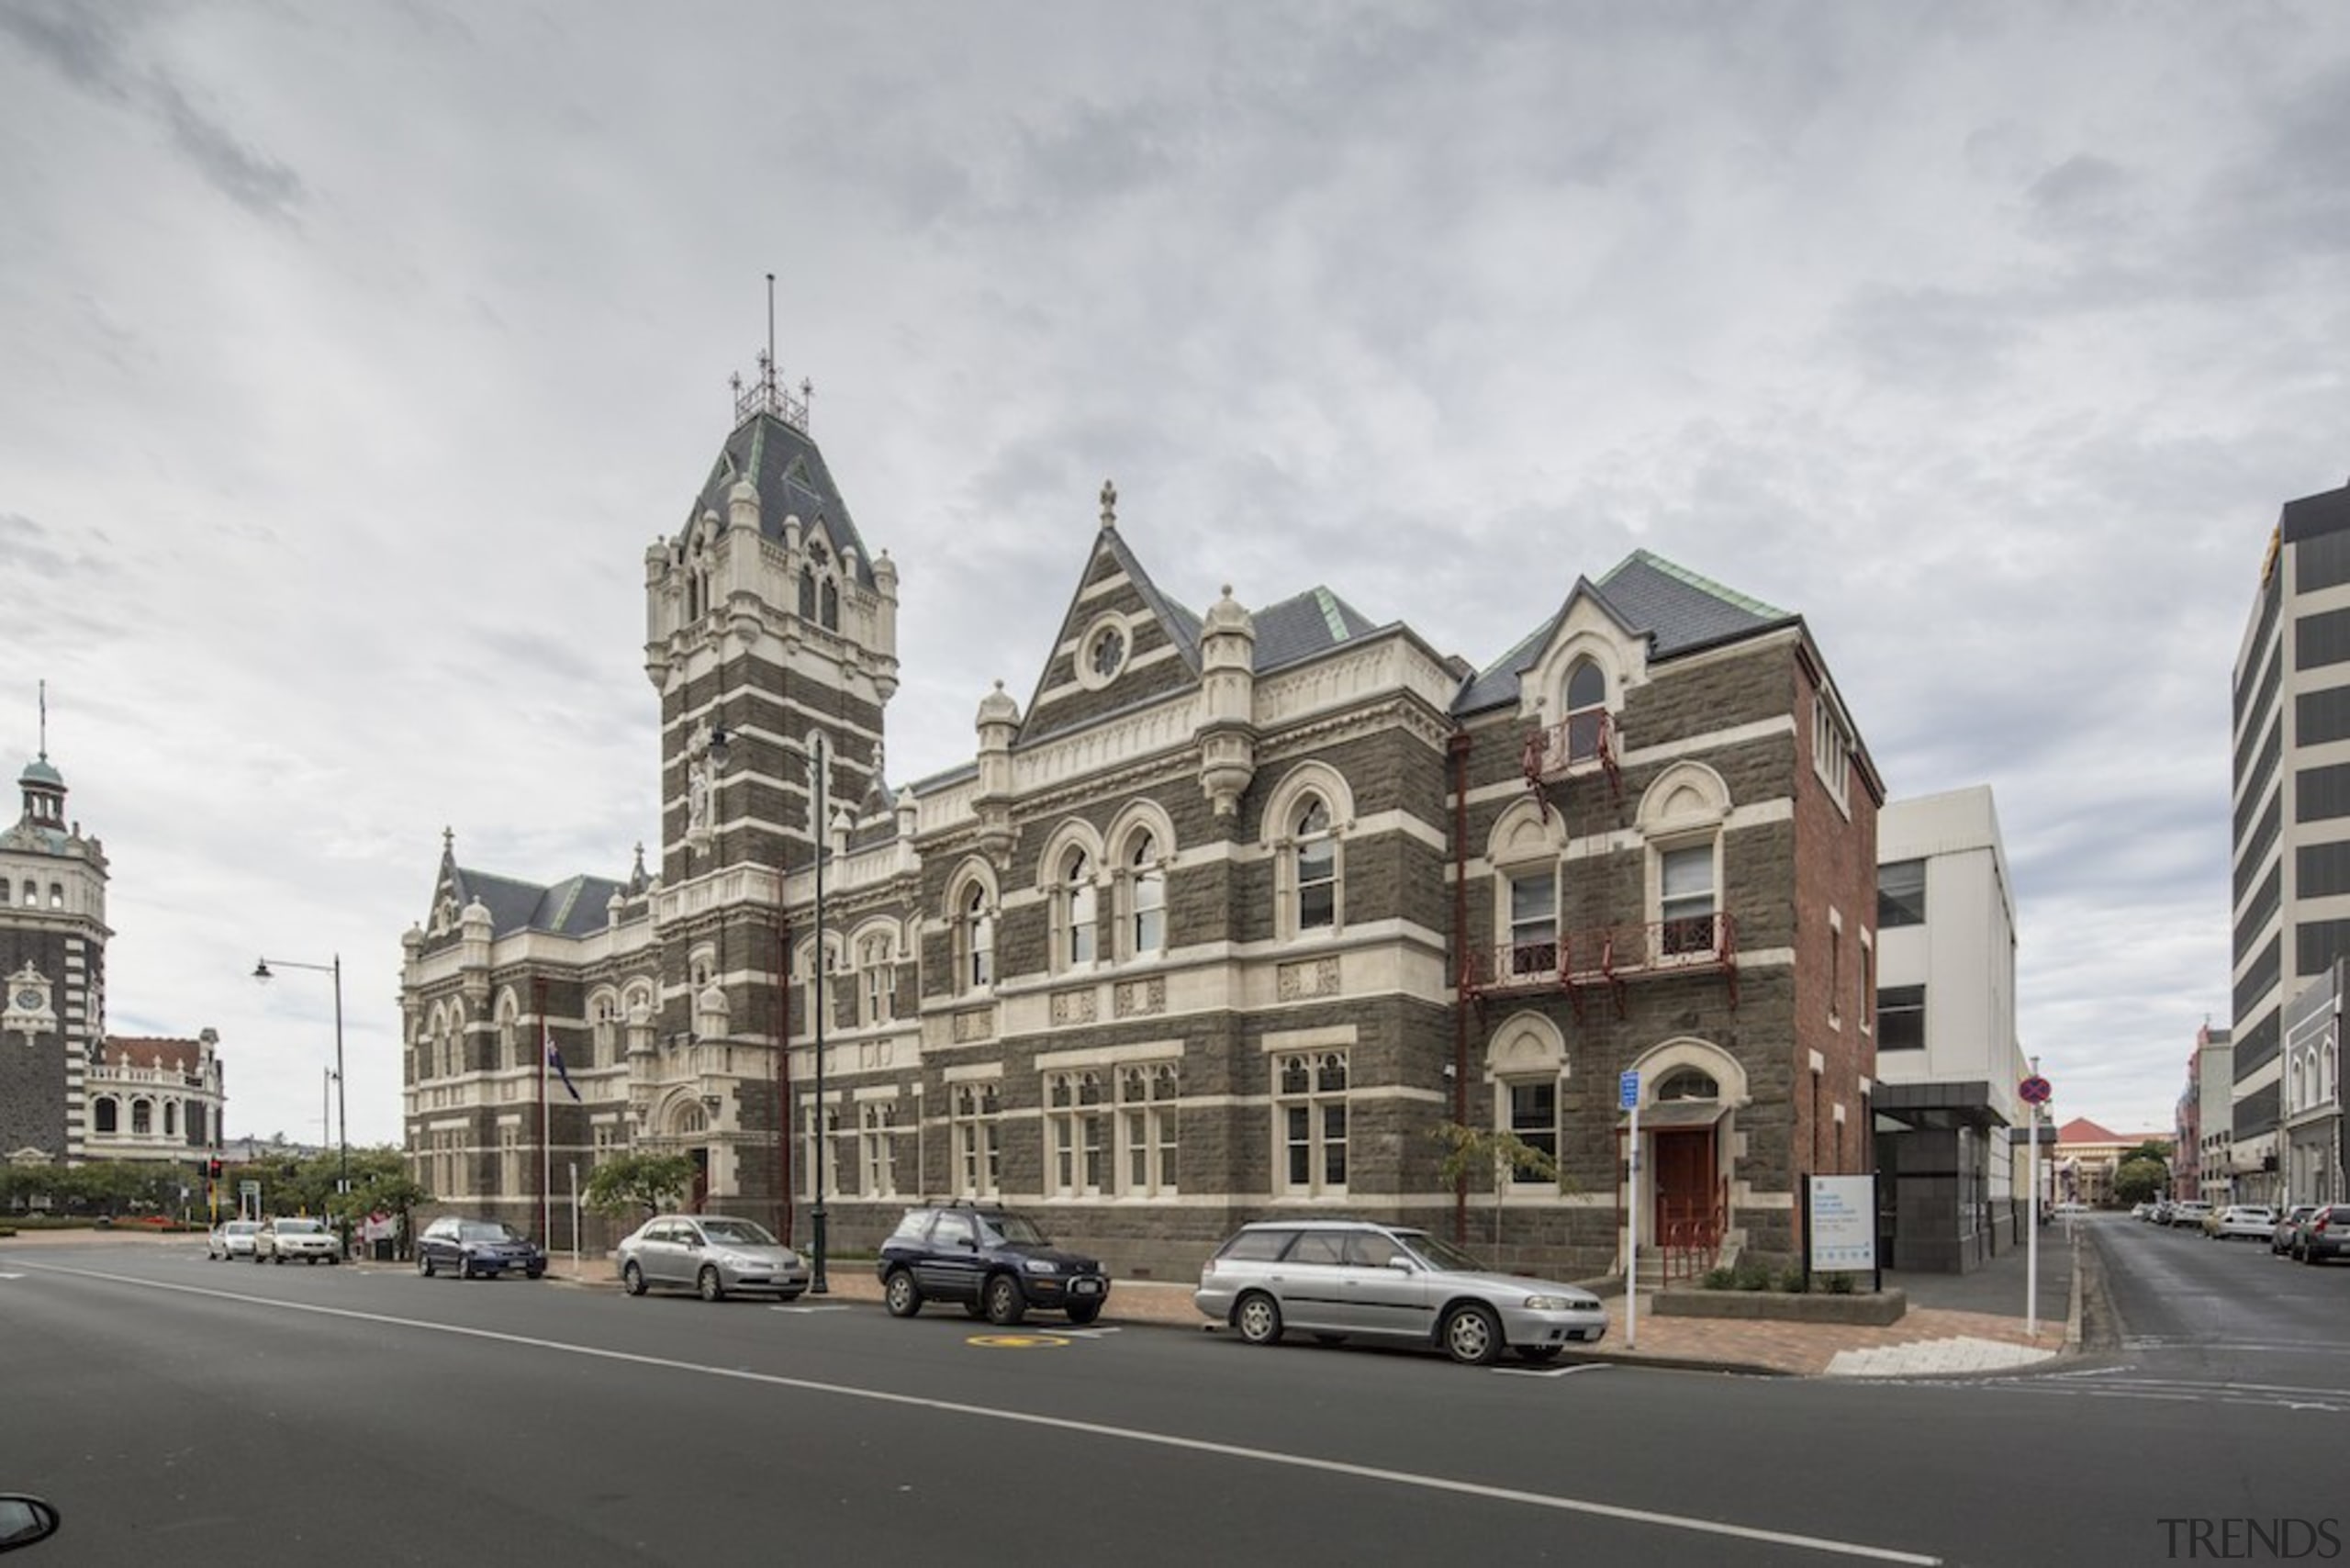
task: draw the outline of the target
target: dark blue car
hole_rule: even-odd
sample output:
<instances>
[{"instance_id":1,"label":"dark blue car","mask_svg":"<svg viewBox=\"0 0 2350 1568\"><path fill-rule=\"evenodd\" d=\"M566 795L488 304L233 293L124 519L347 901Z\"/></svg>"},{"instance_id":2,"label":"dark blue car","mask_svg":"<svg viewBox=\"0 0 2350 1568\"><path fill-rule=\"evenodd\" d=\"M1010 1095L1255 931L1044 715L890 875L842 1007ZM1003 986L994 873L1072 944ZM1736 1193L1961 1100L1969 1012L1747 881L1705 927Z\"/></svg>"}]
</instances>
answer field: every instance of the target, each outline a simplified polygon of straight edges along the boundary
<instances>
[{"instance_id":1,"label":"dark blue car","mask_svg":"<svg viewBox=\"0 0 2350 1568\"><path fill-rule=\"evenodd\" d=\"M541 1278L546 1269L546 1253L536 1242L501 1221L450 1215L434 1220L420 1237L417 1250L418 1271L428 1278L445 1269L462 1278L496 1277L509 1271L520 1272L532 1279Z\"/></svg>"}]
</instances>

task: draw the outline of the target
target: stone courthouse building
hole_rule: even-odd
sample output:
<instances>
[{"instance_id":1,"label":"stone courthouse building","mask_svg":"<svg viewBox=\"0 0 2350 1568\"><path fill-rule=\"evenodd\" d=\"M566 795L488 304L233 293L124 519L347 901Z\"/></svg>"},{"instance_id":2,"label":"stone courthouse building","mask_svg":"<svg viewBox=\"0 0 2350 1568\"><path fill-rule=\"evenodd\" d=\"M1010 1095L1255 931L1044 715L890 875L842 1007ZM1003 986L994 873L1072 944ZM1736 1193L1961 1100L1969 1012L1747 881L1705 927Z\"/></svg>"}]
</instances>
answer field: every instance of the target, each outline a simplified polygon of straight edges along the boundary
<instances>
[{"instance_id":1,"label":"stone courthouse building","mask_svg":"<svg viewBox=\"0 0 2350 1568\"><path fill-rule=\"evenodd\" d=\"M1317 587L1250 610L1226 592L1201 611L1162 592L1103 487L1099 526L1069 559L1074 590L1024 701L999 685L979 700L973 759L944 775L892 787L883 773L884 711L897 683L898 566L867 546L795 399L768 373L739 400L737 422L679 527L645 552L646 671L658 696L663 807L657 871L540 884L465 867L445 844L428 915L405 936L406 1128L420 1178L445 1203L536 1223L551 1186L560 1244L570 1174L621 1148L683 1152L698 1170L696 1203L762 1218L803 1242L821 1182L836 1247L871 1247L917 1195L1002 1198L1129 1273L1184 1274L1240 1222L1280 1212L1358 1212L1438 1226L1520 1261L1583 1276L1620 1267L1637 1179L1642 1247L1691 1269L1736 1252L1790 1257L1800 1176L1868 1168L1878 779L1807 623L1645 552L1561 588L1561 608L1481 669ZM1444 1122L1502 1126L1557 1156L1566 1178L1457 1192L1438 1177ZM1638 1071L1643 1159L1630 1176L1618 1075ZM542 1038L556 1045L569 1087L542 1072Z\"/></svg>"}]
</instances>

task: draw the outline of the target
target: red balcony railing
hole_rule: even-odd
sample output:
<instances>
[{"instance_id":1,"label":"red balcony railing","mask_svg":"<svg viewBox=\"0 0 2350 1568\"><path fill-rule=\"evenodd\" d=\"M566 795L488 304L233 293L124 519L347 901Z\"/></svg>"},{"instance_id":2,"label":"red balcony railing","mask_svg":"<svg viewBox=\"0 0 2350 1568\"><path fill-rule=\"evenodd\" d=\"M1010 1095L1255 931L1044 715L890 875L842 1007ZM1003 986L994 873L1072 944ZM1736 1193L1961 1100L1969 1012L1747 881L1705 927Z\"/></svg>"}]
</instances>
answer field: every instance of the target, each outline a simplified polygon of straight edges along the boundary
<instances>
[{"instance_id":1,"label":"red balcony railing","mask_svg":"<svg viewBox=\"0 0 2350 1568\"><path fill-rule=\"evenodd\" d=\"M1583 928L1564 933L1555 940L1467 949L1459 985L1463 996L1483 1002L1487 994L1555 989L1566 991L1581 1017L1582 992L1595 986L1607 986L1614 994L1619 1017L1624 1008L1623 986L1632 979L1696 970L1718 970L1725 976L1732 1007L1737 1005L1735 920L1726 912L1662 921Z\"/></svg>"},{"instance_id":2,"label":"red balcony railing","mask_svg":"<svg viewBox=\"0 0 2350 1568\"><path fill-rule=\"evenodd\" d=\"M1621 797L1622 782L1613 716L1604 710L1589 710L1528 733L1522 746L1521 767L1530 788L1540 801L1544 786L1586 771L1604 771L1616 796Z\"/></svg>"}]
</instances>

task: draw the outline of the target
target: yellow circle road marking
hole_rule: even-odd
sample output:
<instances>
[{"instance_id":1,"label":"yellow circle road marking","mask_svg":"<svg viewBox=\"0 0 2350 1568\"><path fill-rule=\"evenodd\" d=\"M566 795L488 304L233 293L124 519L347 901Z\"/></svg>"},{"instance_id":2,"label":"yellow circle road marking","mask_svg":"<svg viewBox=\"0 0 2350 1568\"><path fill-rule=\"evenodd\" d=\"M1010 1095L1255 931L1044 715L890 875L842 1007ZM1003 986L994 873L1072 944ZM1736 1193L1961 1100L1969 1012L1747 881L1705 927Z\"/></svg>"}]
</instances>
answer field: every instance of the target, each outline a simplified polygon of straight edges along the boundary
<instances>
[{"instance_id":1,"label":"yellow circle road marking","mask_svg":"<svg viewBox=\"0 0 2350 1568\"><path fill-rule=\"evenodd\" d=\"M1068 1346L1071 1341L1063 1338L1040 1335L974 1335L967 1338L967 1344L983 1348L1025 1349L1039 1348L1057 1348Z\"/></svg>"}]
</instances>

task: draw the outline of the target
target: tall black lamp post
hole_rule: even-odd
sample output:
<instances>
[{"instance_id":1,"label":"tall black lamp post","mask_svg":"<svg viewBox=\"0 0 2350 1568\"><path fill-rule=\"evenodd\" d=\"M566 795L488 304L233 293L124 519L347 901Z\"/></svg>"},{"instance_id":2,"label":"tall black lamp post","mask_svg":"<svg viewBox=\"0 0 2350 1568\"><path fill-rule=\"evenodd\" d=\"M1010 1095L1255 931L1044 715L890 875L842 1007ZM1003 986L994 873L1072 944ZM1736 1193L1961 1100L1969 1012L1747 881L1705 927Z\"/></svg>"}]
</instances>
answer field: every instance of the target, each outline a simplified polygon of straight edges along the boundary
<instances>
[{"instance_id":1,"label":"tall black lamp post","mask_svg":"<svg viewBox=\"0 0 2350 1568\"><path fill-rule=\"evenodd\" d=\"M812 1245L811 1294L828 1294L827 1259L826 1157L832 1146L826 1123L825 1069L828 999L825 983L827 963L824 900L824 869L829 852L828 745L821 730L811 739L810 762L813 774L814 928L812 1004L814 1014L815 1127L817 1145L814 1153L815 1200L811 1214Z\"/></svg>"},{"instance_id":2,"label":"tall black lamp post","mask_svg":"<svg viewBox=\"0 0 2350 1568\"><path fill-rule=\"evenodd\" d=\"M334 996L336 1063L333 1070L337 1102L337 1125L340 1157L339 1192L349 1193L347 1124L347 1095L345 1088L343 1031L340 958L338 952L328 966L280 959L277 966L331 974ZM274 978L271 960L262 958L252 975L256 981L265 984Z\"/></svg>"}]
</instances>

